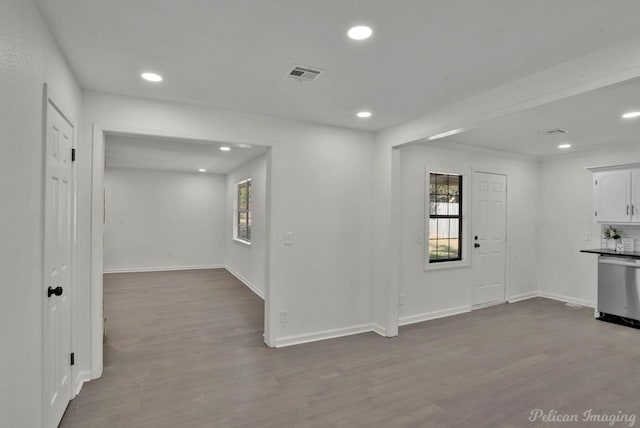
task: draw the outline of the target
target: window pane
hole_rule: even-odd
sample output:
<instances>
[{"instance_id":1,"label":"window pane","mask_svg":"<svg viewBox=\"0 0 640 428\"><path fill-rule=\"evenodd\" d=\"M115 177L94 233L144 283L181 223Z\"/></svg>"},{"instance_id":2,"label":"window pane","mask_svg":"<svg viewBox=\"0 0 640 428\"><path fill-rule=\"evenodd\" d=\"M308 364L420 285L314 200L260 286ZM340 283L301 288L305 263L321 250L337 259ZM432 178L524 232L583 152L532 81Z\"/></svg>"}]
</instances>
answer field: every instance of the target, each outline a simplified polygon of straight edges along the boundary
<instances>
[{"instance_id":1,"label":"window pane","mask_svg":"<svg viewBox=\"0 0 640 428\"><path fill-rule=\"evenodd\" d=\"M449 230L451 219L437 219L437 235L438 239L447 239L449 236Z\"/></svg>"},{"instance_id":2,"label":"window pane","mask_svg":"<svg viewBox=\"0 0 640 428\"><path fill-rule=\"evenodd\" d=\"M436 190L437 189L436 184L436 180L437 174L431 173L429 175L430 184L429 187L429 193L430 195L434 195L437 193Z\"/></svg>"},{"instance_id":3,"label":"window pane","mask_svg":"<svg viewBox=\"0 0 640 428\"><path fill-rule=\"evenodd\" d=\"M429 208L429 215L435 215L437 212L437 199L436 195L432 194L430 195Z\"/></svg>"},{"instance_id":4,"label":"window pane","mask_svg":"<svg viewBox=\"0 0 640 428\"><path fill-rule=\"evenodd\" d=\"M448 208L449 201L449 197L446 195L438 195L436 196L437 200L436 213L438 215L448 215L449 213L449 206Z\"/></svg>"},{"instance_id":5,"label":"window pane","mask_svg":"<svg viewBox=\"0 0 640 428\"><path fill-rule=\"evenodd\" d=\"M429 256L430 260L437 260L437 240L429 240Z\"/></svg>"},{"instance_id":6,"label":"window pane","mask_svg":"<svg viewBox=\"0 0 640 428\"><path fill-rule=\"evenodd\" d=\"M448 194L451 195L459 195L460 193L460 176L454 175L450 175L449 178L449 185Z\"/></svg>"},{"instance_id":7,"label":"window pane","mask_svg":"<svg viewBox=\"0 0 640 428\"><path fill-rule=\"evenodd\" d=\"M247 202L248 206L247 209L250 209L251 205L251 194L252 196L251 187L251 181L249 181L246 183L247 187Z\"/></svg>"},{"instance_id":8,"label":"window pane","mask_svg":"<svg viewBox=\"0 0 640 428\"><path fill-rule=\"evenodd\" d=\"M245 183L239 186L239 210L246 210L248 206L247 203L248 199L247 188L246 183Z\"/></svg>"},{"instance_id":9,"label":"window pane","mask_svg":"<svg viewBox=\"0 0 640 428\"><path fill-rule=\"evenodd\" d=\"M252 231L251 225L248 225L246 229L246 240L249 241L251 240L251 229Z\"/></svg>"},{"instance_id":10,"label":"window pane","mask_svg":"<svg viewBox=\"0 0 640 428\"><path fill-rule=\"evenodd\" d=\"M239 226L238 227L238 238L247 240L247 226L241 225Z\"/></svg>"},{"instance_id":11,"label":"window pane","mask_svg":"<svg viewBox=\"0 0 640 428\"><path fill-rule=\"evenodd\" d=\"M449 236L451 238L455 238L455 239L459 238L459 226L460 220L458 219L452 219L450 223Z\"/></svg>"},{"instance_id":12,"label":"window pane","mask_svg":"<svg viewBox=\"0 0 640 428\"><path fill-rule=\"evenodd\" d=\"M449 242L449 258L458 258L460 257L459 246L459 240L457 239L450 239Z\"/></svg>"},{"instance_id":13,"label":"window pane","mask_svg":"<svg viewBox=\"0 0 640 428\"><path fill-rule=\"evenodd\" d=\"M238 215L238 224L242 226L246 226L247 224L247 213L245 212L239 212Z\"/></svg>"},{"instance_id":14,"label":"window pane","mask_svg":"<svg viewBox=\"0 0 640 428\"><path fill-rule=\"evenodd\" d=\"M458 215L460 214L459 205L459 196L449 196L448 199L448 214L451 215Z\"/></svg>"},{"instance_id":15,"label":"window pane","mask_svg":"<svg viewBox=\"0 0 640 428\"><path fill-rule=\"evenodd\" d=\"M448 176L444 174L437 174L437 184L436 193L440 195L444 195L448 194Z\"/></svg>"},{"instance_id":16,"label":"window pane","mask_svg":"<svg viewBox=\"0 0 640 428\"><path fill-rule=\"evenodd\" d=\"M430 220L429 218L429 240L432 240L437 239L437 219L435 219L431 218Z\"/></svg>"}]
</instances>

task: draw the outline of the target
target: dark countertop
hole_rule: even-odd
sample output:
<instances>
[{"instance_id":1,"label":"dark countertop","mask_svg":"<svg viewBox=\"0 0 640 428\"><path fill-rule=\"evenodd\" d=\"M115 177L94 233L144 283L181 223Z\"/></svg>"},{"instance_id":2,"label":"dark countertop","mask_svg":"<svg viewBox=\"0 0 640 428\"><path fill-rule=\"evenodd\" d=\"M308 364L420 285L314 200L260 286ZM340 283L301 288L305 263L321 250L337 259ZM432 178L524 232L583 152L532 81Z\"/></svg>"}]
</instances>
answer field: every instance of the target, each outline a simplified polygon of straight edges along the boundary
<instances>
[{"instance_id":1,"label":"dark countertop","mask_svg":"<svg viewBox=\"0 0 640 428\"><path fill-rule=\"evenodd\" d=\"M636 259L640 259L640 251L635 251L617 252L614 250L602 248L598 248L596 249L592 249L580 250L580 252L585 253L597 254L603 256L611 256L629 258Z\"/></svg>"}]
</instances>

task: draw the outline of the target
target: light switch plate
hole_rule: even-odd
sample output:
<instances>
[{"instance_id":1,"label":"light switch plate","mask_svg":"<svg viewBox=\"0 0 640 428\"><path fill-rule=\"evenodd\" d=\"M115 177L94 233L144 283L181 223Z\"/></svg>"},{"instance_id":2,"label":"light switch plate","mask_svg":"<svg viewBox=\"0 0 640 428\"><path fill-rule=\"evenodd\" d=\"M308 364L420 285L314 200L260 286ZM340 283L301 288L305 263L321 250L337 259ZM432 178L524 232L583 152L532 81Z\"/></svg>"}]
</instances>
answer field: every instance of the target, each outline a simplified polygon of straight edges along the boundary
<instances>
[{"instance_id":1,"label":"light switch plate","mask_svg":"<svg viewBox=\"0 0 640 428\"><path fill-rule=\"evenodd\" d=\"M285 232L284 237L284 245L292 245L293 243L293 233L291 232Z\"/></svg>"}]
</instances>

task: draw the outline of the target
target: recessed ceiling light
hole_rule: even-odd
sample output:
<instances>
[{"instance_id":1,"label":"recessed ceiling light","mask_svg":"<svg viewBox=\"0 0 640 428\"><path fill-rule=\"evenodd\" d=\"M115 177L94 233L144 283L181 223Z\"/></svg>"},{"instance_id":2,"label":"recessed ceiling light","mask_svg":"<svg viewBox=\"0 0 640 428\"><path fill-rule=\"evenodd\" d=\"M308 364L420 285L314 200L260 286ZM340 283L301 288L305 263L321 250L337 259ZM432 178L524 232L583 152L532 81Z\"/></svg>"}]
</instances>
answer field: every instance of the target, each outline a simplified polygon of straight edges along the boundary
<instances>
[{"instance_id":1,"label":"recessed ceiling light","mask_svg":"<svg viewBox=\"0 0 640 428\"><path fill-rule=\"evenodd\" d=\"M362 118L368 118L372 116L372 113L368 111L361 111L357 113L357 117Z\"/></svg>"},{"instance_id":2,"label":"recessed ceiling light","mask_svg":"<svg viewBox=\"0 0 640 428\"><path fill-rule=\"evenodd\" d=\"M444 132L428 137L428 140L433 140L450 136L457 134L465 130L461 128L457 129L456 129Z\"/></svg>"},{"instance_id":3,"label":"recessed ceiling light","mask_svg":"<svg viewBox=\"0 0 640 428\"><path fill-rule=\"evenodd\" d=\"M640 117L640 111L632 111L634 112L629 112L622 115L622 118L629 119L633 118Z\"/></svg>"},{"instance_id":4,"label":"recessed ceiling light","mask_svg":"<svg viewBox=\"0 0 640 428\"><path fill-rule=\"evenodd\" d=\"M220 149L222 151L230 151L231 149L230 147L226 146L221 146Z\"/></svg>"},{"instance_id":5,"label":"recessed ceiling light","mask_svg":"<svg viewBox=\"0 0 640 428\"><path fill-rule=\"evenodd\" d=\"M145 72L141 74L141 77L146 80L152 82L160 82L164 79L160 75L155 73L149 72Z\"/></svg>"},{"instance_id":6,"label":"recessed ceiling light","mask_svg":"<svg viewBox=\"0 0 640 428\"><path fill-rule=\"evenodd\" d=\"M371 28L367 26L354 26L348 30L348 37L354 40L363 40L367 39L371 36L373 32Z\"/></svg>"},{"instance_id":7,"label":"recessed ceiling light","mask_svg":"<svg viewBox=\"0 0 640 428\"><path fill-rule=\"evenodd\" d=\"M203 168L198 169L199 172L206 172L207 170Z\"/></svg>"},{"instance_id":8,"label":"recessed ceiling light","mask_svg":"<svg viewBox=\"0 0 640 428\"><path fill-rule=\"evenodd\" d=\"M558 148L561 149L567 149L571 147L571 144L567 143L565 143L558 145Z\"/></svg>"}]
</instances>

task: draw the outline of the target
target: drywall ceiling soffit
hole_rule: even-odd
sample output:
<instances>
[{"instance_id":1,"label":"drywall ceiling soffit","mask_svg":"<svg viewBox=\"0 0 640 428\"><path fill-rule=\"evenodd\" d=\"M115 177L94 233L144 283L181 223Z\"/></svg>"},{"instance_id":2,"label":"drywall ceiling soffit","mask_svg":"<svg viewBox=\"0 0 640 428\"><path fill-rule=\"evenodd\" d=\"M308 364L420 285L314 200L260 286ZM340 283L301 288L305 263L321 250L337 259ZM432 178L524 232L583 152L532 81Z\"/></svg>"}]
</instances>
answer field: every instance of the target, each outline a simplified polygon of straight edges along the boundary
<instances>
[{"instance_id":1,"label":"drywall ceiling soffit","mask_svg":"<svg viewBox=\"0 0 640 428\"><path fill-rule=\"evenodd\" d=\"M629 120L624 119L620 116L627 111L640 111L640 77L566 98L479 124L463 133L444 139L446 141L541 157L636 143L640 134L640 118ZM572 147L566 151L558 150L558 144L569 143ZM567 132L555 132L548 134L547 131L561 129Z\"/></svg>"},{"instance_id":2,"label":"drywall ceiling soffit","mask_svg":"<svg viewBox=\"0 0 640 428\"><path fill-rule=\"evenodd\" d=\"M514 0L507 2L432 0L371 0L361 1L327 0L319 2L280 0L245 0L132 2L127 0L35 0L84 88L100 91L244 111L369 130L379 130L451 104L503 84L629 38L639 35L640 1L620 0L614 3L597 0ZM316 81L302 84L284 76L293 64L316 67L326 72ZM357 43L346 38L346 30L354 24L368 24L375 29L372 39ZM147 69L161 72L166 80L156 86L140 80L139 73ZM358 120L354 113L361 109L372 110L372 119Z\"/></svg>"}]
</instances>

